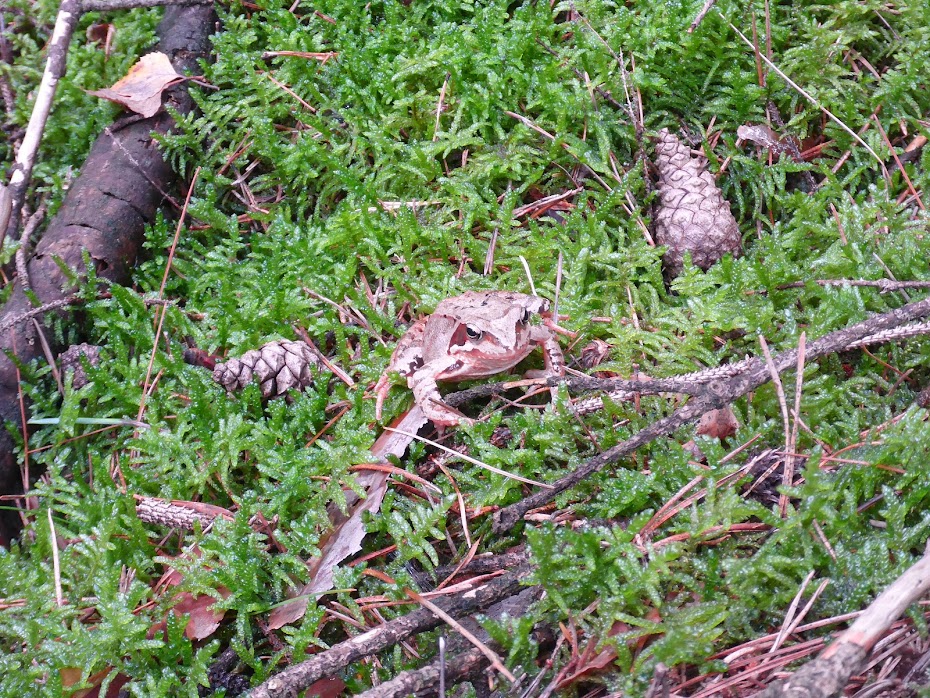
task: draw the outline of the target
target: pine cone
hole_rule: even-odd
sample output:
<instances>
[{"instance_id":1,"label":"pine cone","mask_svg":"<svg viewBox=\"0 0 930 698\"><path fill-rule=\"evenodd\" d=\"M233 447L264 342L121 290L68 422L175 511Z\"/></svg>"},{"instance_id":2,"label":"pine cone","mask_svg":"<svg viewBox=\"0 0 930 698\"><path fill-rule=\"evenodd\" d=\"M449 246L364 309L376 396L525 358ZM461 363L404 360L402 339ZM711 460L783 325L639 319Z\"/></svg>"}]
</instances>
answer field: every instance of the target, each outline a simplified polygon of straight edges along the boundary
<instances>
[{"instance_id":1,"label":"pine cone","mask_svg":"<svg viewBox=\"0 0 930 698\"><path fill-rule=\"evenodd\" d=\"M83 343L69 346L67 350L59 355L62 373L72 372L72 387L76 390L82 388L89 382L81 359L82 355L90 366L97 366L100 361L100 347L92 344Z\"/></svg>"},{"instance_id":2,"label":"pine cone","mask_svg":"<svg viewBox=\"0 0 930 698\"><path fill-rule=\"evenodd\" d=\"M668 272L673 278L682 272L684 254L690 251L693 264L706 270L729 252L738 255L741 250L741 239L739 229L726 201L717 187L713 177L701 160L691 157L689 148L665 128L657 134L656 162L660 175L659 192L660 204L656 219L657 243L667 246L664 261Z\"/></svg>"},{"instance_id":3,"label":"pine cone","mask_svg":"<svg viewBox=\"0 0 930 698\"><path fill-rule=\"evenodd\" d=\"M262 397L269 399L284 395L291 389L302 390L312 383L314 375L319 367L319 360L305 342L287 340L268 342L257 350L248 351L239 358L216 364L213 374L214 380L222 385L230 392L242 389L254 378L260 383Z\"/></svg>"}]
</instances>

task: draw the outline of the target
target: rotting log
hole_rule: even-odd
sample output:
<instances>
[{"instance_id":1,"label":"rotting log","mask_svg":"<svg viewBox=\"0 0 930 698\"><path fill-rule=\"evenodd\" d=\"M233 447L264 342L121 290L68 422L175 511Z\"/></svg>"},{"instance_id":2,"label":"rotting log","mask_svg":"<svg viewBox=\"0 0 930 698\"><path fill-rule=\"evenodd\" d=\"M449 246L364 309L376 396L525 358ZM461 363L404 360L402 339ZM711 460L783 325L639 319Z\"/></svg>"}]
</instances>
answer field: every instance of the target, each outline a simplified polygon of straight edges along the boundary
<instances>
[{"instance_id":1,"label":"rotting log","mask_svg":"<svg viewBox=\"0 0 930 698\"><path fill-rule=\"evenodd\" d=\"M152 134L166 134L175 122L165 110L148 119L125 115L106 129L98 138L55 218L51 221L27 266L31 288L41 305L62 301L75 292L60 264L79 277L86 273L85 252L99 277L121 285L128 281L143 241L145 226L153 221L157 211L176 189L178 179L162 156ZM8 354L25 364L43 355L34 322L27 320L16 323L0 336L0 414L5 428L0 431L0 494L22 493L23 487L13 434L22 430L16 366ZM211 5L168 7L158 28L159 50L168 55L179 74L199 74L198 60L210 57L210 36L215 30L217 18ZM0 326L35 308L17 281L9 300L0 309ZM181 113L189 113L195 106L183 83L165 92L164 103ZM19 519L10 510L0 513L0 542L7 543L19 532ZM75 321L76 314L66 309L56 311L68 321ZM54 353L60 350L50 333L46 333Z\"/></svg>"}]
</instances>

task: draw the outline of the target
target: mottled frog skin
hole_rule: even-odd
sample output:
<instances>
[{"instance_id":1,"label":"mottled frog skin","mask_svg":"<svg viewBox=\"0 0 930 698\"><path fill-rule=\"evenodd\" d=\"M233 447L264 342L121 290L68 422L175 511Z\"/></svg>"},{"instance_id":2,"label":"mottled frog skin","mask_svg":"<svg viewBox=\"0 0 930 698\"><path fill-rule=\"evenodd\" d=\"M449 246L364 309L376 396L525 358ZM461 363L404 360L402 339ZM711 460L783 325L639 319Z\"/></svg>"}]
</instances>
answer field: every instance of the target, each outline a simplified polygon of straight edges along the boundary
<instances>
[{"instance_id":1,"label":"mottled frog skin","mask_svg":"<svg viewBox=\"0 0 930 698\"><path fill-rule=\"evenodd\" d=\"M548 309L548 301L539 297L513 292L501 291L469 292L441 301L432 314L416 322L399 341L387 369L376 385L376 415L380 419L382 406L390 386L390 374L393 370L407 378L407 383L424 415L439 426L451 426L472 421L442 401L436 381L452 381L484 377L508 370L521 361L538 346L542 347L547 374L564 375L564 357L554 333L545 326L531 323L532 317Z\"/></svg>"}]
</instances>

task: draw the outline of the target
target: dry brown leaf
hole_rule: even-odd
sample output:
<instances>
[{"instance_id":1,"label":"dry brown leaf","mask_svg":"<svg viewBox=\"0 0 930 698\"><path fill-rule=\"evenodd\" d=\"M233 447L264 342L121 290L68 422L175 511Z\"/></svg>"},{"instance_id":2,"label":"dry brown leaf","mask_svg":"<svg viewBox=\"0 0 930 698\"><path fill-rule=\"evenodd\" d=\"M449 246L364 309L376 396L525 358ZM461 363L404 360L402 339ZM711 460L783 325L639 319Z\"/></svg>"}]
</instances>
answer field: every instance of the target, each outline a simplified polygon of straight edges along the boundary
<instances>
[{"instance_id":1,"label":"dry brown leaf","mask_svg":"<svg viewBox=\"0 0 930 698\"><path fill-rule=\"evenodd\" d=\"M199 640L207 638L217 630L225 615L226 610L211 608L217 603L217 599L211 595L203 594L195 595L189 592L180 592L173 597L179 600L172 608L170 612L178 616L189 613L189 620L185 630L186 638L193 640ZM184 580L182 575L177 569L168 569L158 582L157 587L165 589L166 593L170 593L168 590L179 585ZM161 621L149 629L152 636L164 630L165 622ZM229 597L232 593L227 588L220 586L216 590L224 599Z\"/></svg>"},{"instance_id":2,"label":"dry brown leaf","mask_svg":"<svg viewBox=\"0 0 930 698\"><path fill-rule=\"evenodd\" d=\"M337 698L344 693L346 686L345 682L336 677L329 677L320 679L307 688L304 695L308 697L315 696L319 698Z\"/></svg>"},{"instance_id":3,"label":"dry brown leaf","mask_svg":"<svg viewBox=\"0 0 930 698\"><path fill-rule=\"evenodd\" d=\"M201 640L210 636L217 630L225 615L225 610L217 610L212 607L217 603L217 599L209 595L194 595L189 592L182 592L176 597L181 600L171 609L176 615L189 614L189 621L185 628L185 636L191 640ZM218 591L225 598L231 595L231 591L221 586Z\"/></svg>"},{"instance_id":4,"label":"dry brown leaf","mask_svg":"<svg viewBox=\"0 0 930 698\"><path fill-rule=\"evenodd\" d=\"M113 667L108 667L88 677L90 687L70 693L70 698L101 698L100 689L102 682L112 672ZM62 668L60 672L63 688L68 689L80 681L82 670L77 668ZM110 683L103 698L117 698L121 688L130 681L129 677L123 674L118 674Z\"/></svg>"},{"instance_id":5,"label":"dry brown leaf","mask_svg":"<svg viewBox=\"0 0 930 698\"><path fill-rule=\"evenodd\" d=\"M89 92L89 94L103 98L121 105L147 118L157 113L161 107L162 93L166 88L185 78L175 71L167 55L158 51L142 57L129 71L126 75L109 88Z\"/></svg>"},{"instance_id":6,"label":"dry brown leaf","mask_svg":"<svg viewBox=\"0 0 930 698\"><path fill-rule=\"evenodd\" d=\"M334 527L323 537L320 546L320 556L308 563L310 580L294 597L274 608L269 617L269 629L276 629L300 619L305 613L311 599L315 600L318 595L332 588L334 571L341 561L360 550L365 536L364 512L377 513L387 490L387 484L390 473L385 471L367 470L357 475L356 482L366 491L366 498L360 499L351 491L346 491L347 503L346 513L331 505L329 513ZM386 429L370 449L375 461L385 461L388 455L402 457L413 438ZM415 406L396 423L391 425L394 429L414 434L427 422L419 407Z\"/></svg>"},{"instance_id":7,"label":"dry brown leaf","mask_svg":"<svg viewBox=\"0 0 930 698\"><path fill-rule=\"evenodd\" d=\"M735 434L739 427L739 423L731 408L728 406L721 409L712 410L704 414L699 421L696 432L698 435L712 437L710 438L724 439Z\"/></svg>"}]
</instances>

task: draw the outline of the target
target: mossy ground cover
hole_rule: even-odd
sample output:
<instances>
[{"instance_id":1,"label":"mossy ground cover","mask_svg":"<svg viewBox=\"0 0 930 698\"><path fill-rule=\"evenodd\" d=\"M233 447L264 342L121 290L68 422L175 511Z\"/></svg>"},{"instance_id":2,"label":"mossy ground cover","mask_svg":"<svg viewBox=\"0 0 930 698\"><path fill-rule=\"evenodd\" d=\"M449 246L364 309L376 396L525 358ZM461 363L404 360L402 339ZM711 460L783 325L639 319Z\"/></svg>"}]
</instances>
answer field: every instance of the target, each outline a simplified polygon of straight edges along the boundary
<instances>
[{"instance_id":1,"label":"mossy ground cover","mask_svg":"<svg viewBox=\"0 0 930 698\"><path fill-rule=\"evenodd\" d=\"M377 380L409 318L466 289L529 290L522 256L540 294L553 298L561 254L560 313L578 339L567 352L571 360L594 338L611 346L603 371L666 377L760 353L758 335L780 350L903 304L905 295L864 287L817 285L814 279L928 279L926 220L899 169L886 179L876 158L757 59L715 10L689 35L700 2L384 2L263 0L222 7L215 64L205 65L197 115L161 144L179 171L201 170L164 292L171 301L153 364L156 388L143 396L155 335L151 306L165 271L177 211L153 225L132 286L85 305L89 340L103 347L104 359L85 387L59 394L47 367L27 367L24 386L35 418L56 418L29 438L35 508L20 542L0 555L0 685L3 695L68 694L101 670L129 678L132 695L196 695L214 656L231 645L256 681L355 630L315 608L270 644L258 623L305 571L328 521L326 504L339 498L378 432L365 388ZM912 403L926 380L930 344L915 340L821 360L806 366L797 451L804 455L785 519L771 499L744 495L747 478L718 487L716 483L766 448L784 448L784 427L776 391L769 385L733 405L741 426L725 443L698 437L705 464L681 446L695 435L692 427L650 445L557 500L573 524L533 523L496 538L485 516L469 522L483 553L527 543L547 595L523 621L495 631L508 665L535 676L550 650L532 633L534 625L572 628L580 647L607 637L618 658L606 672L566 690L643 692L658 661L674 668L680 680L722 667L713 654L779 628L805 576L831 580L810 611L810 620L858 610L920 555L930 530L926 413ZM930 8L925 2L773 3L769 23L772 60L891 164L888 137L898 152L927 130ZM338 572L332 600L362 625L376 622L356 600L419 585L412 569L429 571L466 553L455 488L472 509L504 506L525 495L525 486L454 459L432 502L393 489L368 525L367 551L396 546L396 552ZM662 276L661 255L644 234L656 198L635 126L626 107L627 93L648 134L664 127L689 136L704 153L743 231L745 254L702 272L692 267L669 285ZM674 409L669 398L648 397L579 419L565 410L565 392L552 410L501 408L449 439L487 463L538 480L553 480ZM114 83L152 41L157 9L107 15L116 32L109 57L83 34L99 13L82 19L34 176L53 213L70 178L117 108L84 93ZM274 339L292 338L299 324L358 382L355 388L324 379L292 400L263 403L256 386L229 398L204 370L183 362L184 343L234 356ZM56 3L13 0L3 12L16 61L2 67L17 95L8 125L26 123ZM183 591L212 595L227 619L209 641L192 643L177 618L152 637L172 601L152 584L171 567L181 572ZM139 523L132 494L214 503L235 510L235 520L183 534ZM821 149L809 161L775 160L735 137L738 125L766 122L769 103L782 115L785 132ZM358 692L419 662L399 650L344 672L349 691ZM708 494L643 539L639 534L660 507L696 477ZM719 12L765 49L765 4L726 2ZM581 189L558 216L515 217L518 207L575 188ZM87 419L135 419L144 400L146 429L129 425L92 435ZM56 603L48 511L59 539L63 606ZM904 165L914 191L926 190L928 154ZM276 522L275 545L248 523L258 514ZM385 409L392 416L409 406L409 392L395 387ZM574 647L566 642L552 657L551 676L569 663ZM429 450L418 444L399 465L413 471ZM324 435L307 445L332 417L335 402L350 408ZM327 61L265 52L335 52ZM389 574L396 586L363 574L367 566ZM768 524L766 531L732 533L741 523ZM429 635L416 645L424 656L436 651ZM753 447L733 459L725 455L753 438ZM12 161L9 139L0 141L0 159ZM384 202L430 202L388 210ZM524 116L549 137L506 113Z\"/></svg>"}]
</instances>

